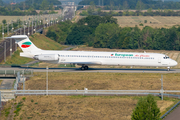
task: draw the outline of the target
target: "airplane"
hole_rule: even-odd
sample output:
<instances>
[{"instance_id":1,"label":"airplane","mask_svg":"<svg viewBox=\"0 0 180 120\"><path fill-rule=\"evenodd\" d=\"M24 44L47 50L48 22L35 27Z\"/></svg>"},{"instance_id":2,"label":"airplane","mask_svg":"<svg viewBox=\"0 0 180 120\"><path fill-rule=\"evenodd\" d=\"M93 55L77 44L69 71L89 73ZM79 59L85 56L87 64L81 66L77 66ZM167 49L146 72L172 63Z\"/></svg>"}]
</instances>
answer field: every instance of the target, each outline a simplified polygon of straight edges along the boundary
<instances>
[{"instance_id":1,"label":"airplane","mask_svg":"<svg viewBox=\"0 0 180 120\"><path fill-rule=\"evenodd\" d=\"M10 38L15 39L16 42L22 50L24 52L20 53L20 56L30 58L44 62L58 64L65 64L78 65L82 66L80 70L88 70L89 66L97 65L124 66L144 66L163 67L167 67L168 72L169 71L171 67L176 66L177 62L174 60L170 59L167 55L163 54L155 53L146 53L126 52L101 52L81 51L76 51L48 50L43 50L36 47L30 40L27 35L13 35L15 36L8 37L6 38Z\"/></svg>"}]
</instances>

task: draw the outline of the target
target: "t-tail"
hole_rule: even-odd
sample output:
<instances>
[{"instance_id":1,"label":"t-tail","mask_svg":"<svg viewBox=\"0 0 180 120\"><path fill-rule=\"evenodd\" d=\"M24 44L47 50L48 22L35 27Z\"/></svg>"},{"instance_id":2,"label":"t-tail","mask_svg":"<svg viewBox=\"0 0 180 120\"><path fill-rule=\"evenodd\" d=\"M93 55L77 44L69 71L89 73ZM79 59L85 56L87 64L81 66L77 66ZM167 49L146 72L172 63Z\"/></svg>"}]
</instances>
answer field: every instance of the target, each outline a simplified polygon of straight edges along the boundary
<instances>
[{"instance_id":1,"label":"t-tail","mask_svg":"<svg viewBox=\"0 0 180 120\"><path fill-rule=\"evenodd\" d=\"M15 39L16 42L22 50L23 52L24 53L20 53L20 56L24 57L33 58L34 57L34 53L39 52L37 51L41 51L41 49L37 48L30 40L27 35L13 35L15 36L8 37L6 38Z\"/></svg>"},{"instance_id":2,"label":"t-tail","mask_svg":"<svg viewBox=\"0 0 180 120\"><path fill-rule=\"evenodd\" d=\"M15 36L8 37L6 38L11 38L15 39L16 43L17 43L24 53L28 53L26 52L30 53L35 51L39 51L42 49L37 48L30 40L27 35L13 35Z\"/></svg>"}]
</instances>

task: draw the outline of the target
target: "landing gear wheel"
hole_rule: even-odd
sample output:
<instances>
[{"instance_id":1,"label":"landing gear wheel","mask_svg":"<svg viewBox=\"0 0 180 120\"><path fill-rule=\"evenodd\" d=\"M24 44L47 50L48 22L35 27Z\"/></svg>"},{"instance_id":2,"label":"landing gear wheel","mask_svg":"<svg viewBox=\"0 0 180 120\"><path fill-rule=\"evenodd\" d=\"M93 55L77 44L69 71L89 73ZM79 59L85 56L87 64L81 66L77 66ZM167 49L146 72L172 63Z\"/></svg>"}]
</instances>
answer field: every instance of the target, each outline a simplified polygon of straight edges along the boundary
<instances>
[{"instance_id":1,"label":"landing gear wheel","mask_svg":"<svg viewBox=\"0 0 180 120\"><path fill-rule=\"evenodd\" d=\"M88 66L82 65L81 70L88 70Z\"/></svg>"},{"instance_id":2,"label":"landing gear wheel","mask_svg":"<svg viewBox=\"0 0 180 120\"><path fill-rule=\"evenodd\" d=\"M88 70L88 66L85 66L84 69L87 70Z\"/></svg>"},{"instance_id":3,"label":"landing gear wheel","mask_svg":"<svg viewBox=\"0 0 180 120\"><path fill-rule=\"evenodd\" d=\"M81 67L81 70L85 70L85 68L83 67Z\"/></svg>"},{"instance_id":4,"label":"landing gear wheel","mask_svg":"<svg viewBox=\"0 0 180 120\"><path fill-rule=\"evenodd\" d=\"M170 67L167 67L167 71L169 72L170 71Z\"/></svg>"}]
</instances>

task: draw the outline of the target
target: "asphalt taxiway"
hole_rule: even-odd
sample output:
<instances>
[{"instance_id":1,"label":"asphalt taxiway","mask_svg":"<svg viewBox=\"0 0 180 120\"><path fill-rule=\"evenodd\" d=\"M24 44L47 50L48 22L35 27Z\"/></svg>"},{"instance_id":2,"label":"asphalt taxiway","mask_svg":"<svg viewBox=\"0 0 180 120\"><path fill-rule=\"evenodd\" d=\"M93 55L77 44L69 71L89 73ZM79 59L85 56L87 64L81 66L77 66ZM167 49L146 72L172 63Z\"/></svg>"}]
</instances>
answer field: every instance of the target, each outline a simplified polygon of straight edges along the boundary
<instances>
[{"instance_id":1,"label":"asphalt taxiway","mask_svg":"<svg viewBox=\"0 0 180 120\"><path fill-rule=\"evenodd\" d=\"M80 68L50 68L49 67L48 72L97 72L112 73L180 73L180 69L170 69L170 71L167 71L167 69L143 69L127 68L129 69L125 68L90 68L87 70L80 70ZM33 70L35 72L46 72L46 68L39 68L27 67L29 68L25 67L0 67L0 70Z\"/></svg>"}]
</instances>

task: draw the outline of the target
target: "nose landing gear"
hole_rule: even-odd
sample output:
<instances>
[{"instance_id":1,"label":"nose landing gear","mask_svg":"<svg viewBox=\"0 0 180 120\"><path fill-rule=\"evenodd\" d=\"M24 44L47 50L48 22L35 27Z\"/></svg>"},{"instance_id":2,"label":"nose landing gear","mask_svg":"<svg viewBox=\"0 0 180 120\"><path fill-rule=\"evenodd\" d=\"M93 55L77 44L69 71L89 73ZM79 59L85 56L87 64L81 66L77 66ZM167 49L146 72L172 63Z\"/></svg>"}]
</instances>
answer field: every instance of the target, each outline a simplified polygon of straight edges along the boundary
<instances>
[{"instance_id":1,"label":"nose landing gear","mask_svg":"<svg viewBox=\"0 0 180 120\"><path fill-rule=\"evenodd\" d=\"M88 66L86 65L82 65L81 70L88 70Z\"/></svg>"},{"instance_id":2,"label":"nose landing gear","mask_svg":"<svg viewBox=\"0 0 180 120\"><path fill-rule=\"evenodd\" d=\"M167 67L167 71L169 72L170 71L170 67Z\"/></svg>"}]
</instances>

